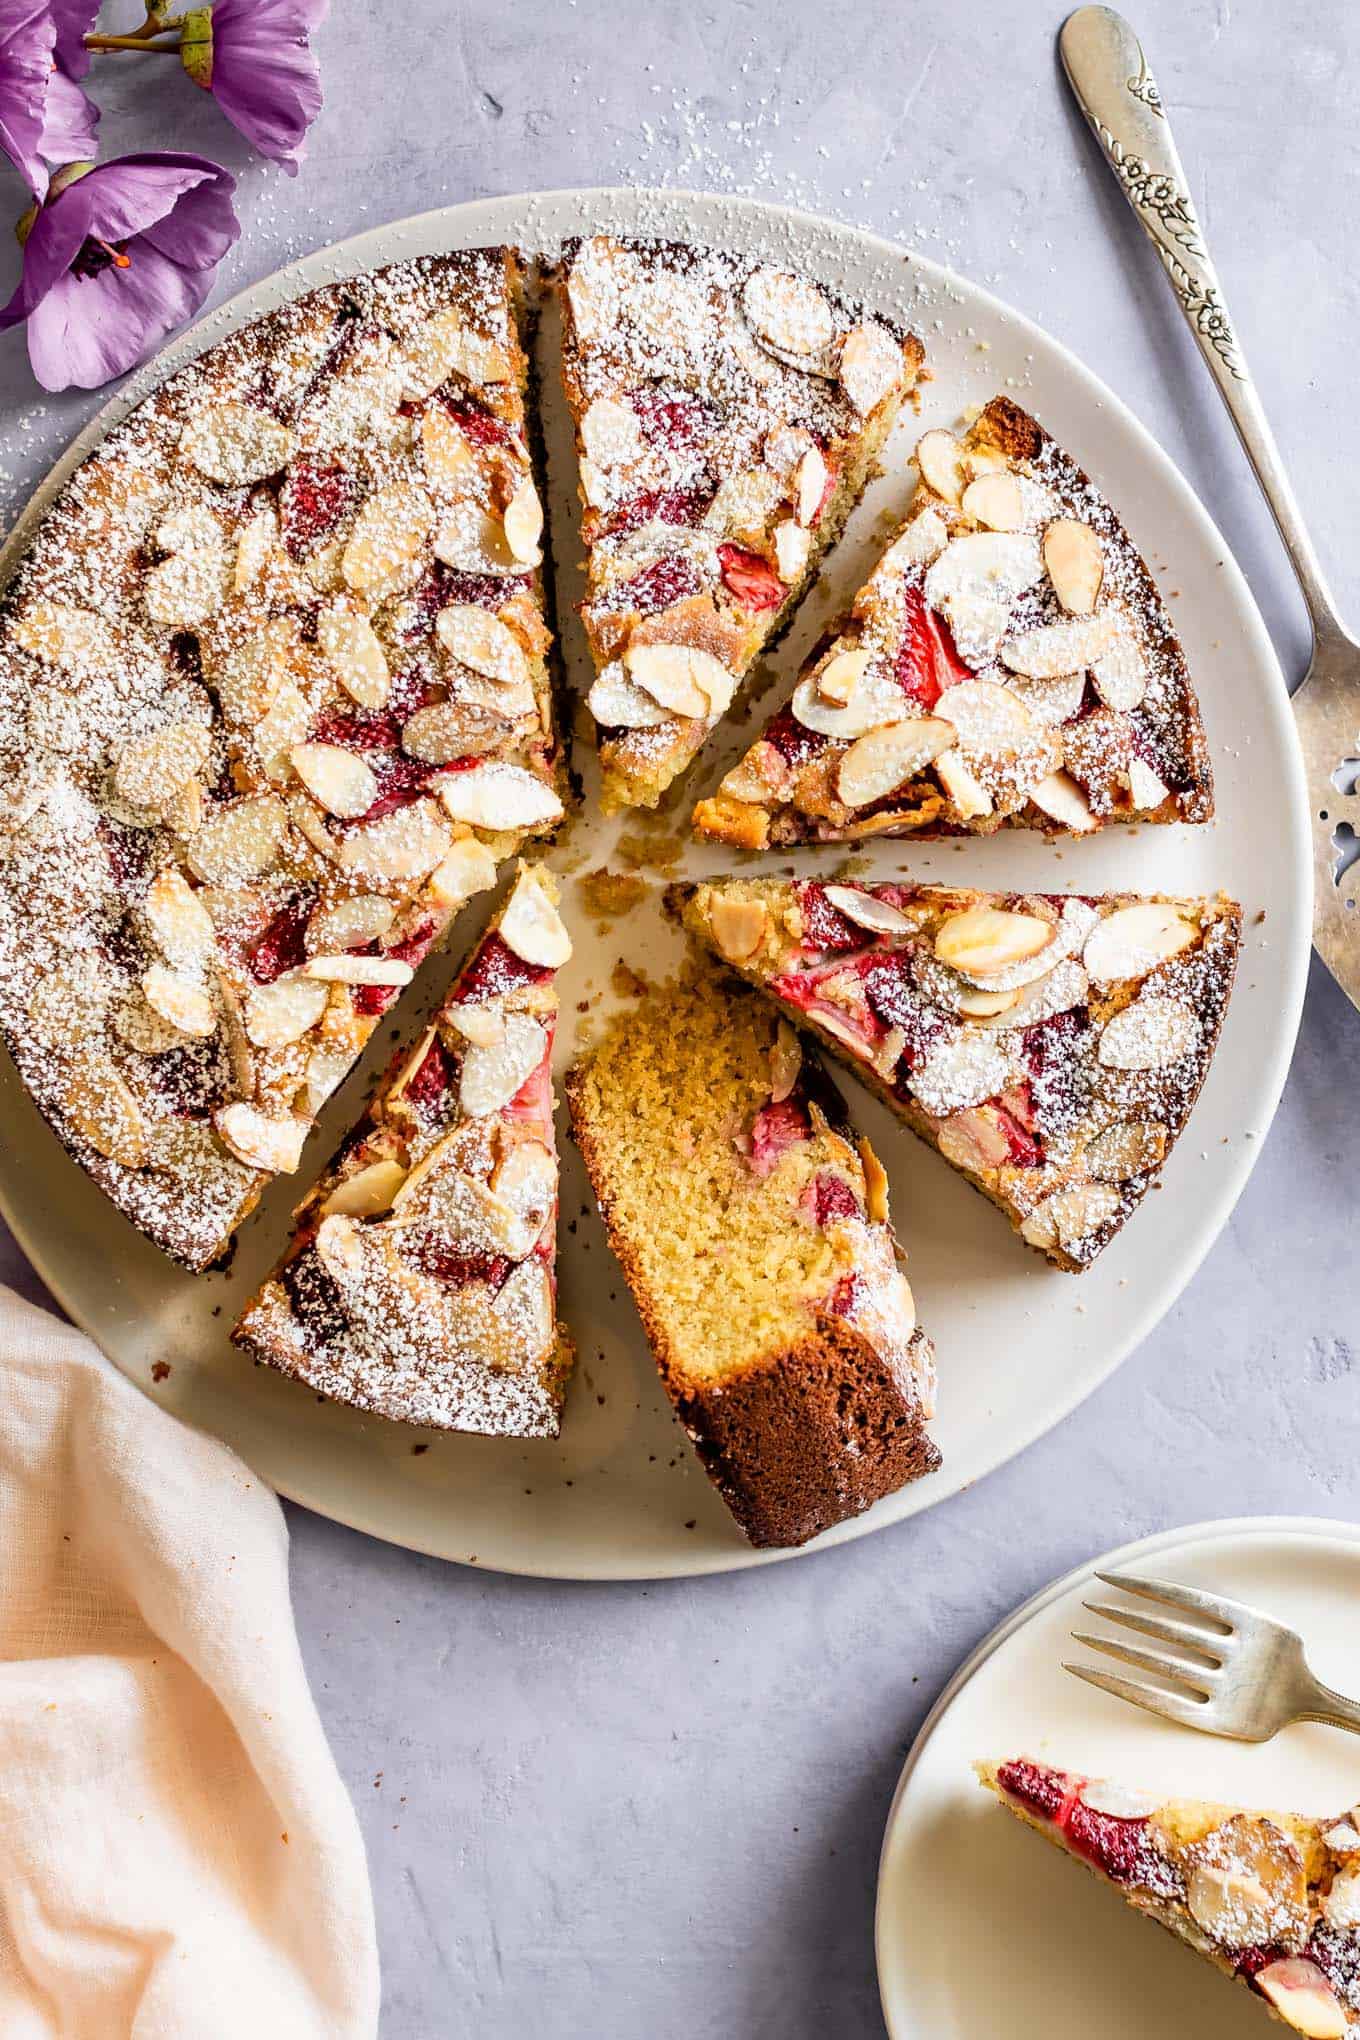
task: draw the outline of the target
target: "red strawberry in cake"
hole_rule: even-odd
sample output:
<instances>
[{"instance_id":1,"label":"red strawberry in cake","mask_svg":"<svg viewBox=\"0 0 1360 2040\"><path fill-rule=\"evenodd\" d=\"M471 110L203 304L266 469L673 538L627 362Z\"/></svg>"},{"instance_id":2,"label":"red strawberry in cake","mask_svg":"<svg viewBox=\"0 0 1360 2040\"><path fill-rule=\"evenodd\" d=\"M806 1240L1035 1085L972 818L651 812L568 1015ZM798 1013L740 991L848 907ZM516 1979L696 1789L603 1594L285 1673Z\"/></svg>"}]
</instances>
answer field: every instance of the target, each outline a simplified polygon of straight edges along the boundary
<instances>
[{"instance_id":1,"label":"red strawberry in cake","mask_svg":"<svg viewBox=\"0 0 1360 2040\"><path fill-rule=\"evenodd\" d=\"M389 1418L441 1428L522 1437L556 1436L573 1355L570 1340L556 1318L557 1159L550 1066L558 1006L555 975L571 951L556 905L556 885L543 867L523 865L504 909L470 956L430 1027L393 1065L365 1115L297 1214L296 1230L281 1264L248 1306L233 1334L237 1344L322 1393Z\"/></svg>"}]
</instances>

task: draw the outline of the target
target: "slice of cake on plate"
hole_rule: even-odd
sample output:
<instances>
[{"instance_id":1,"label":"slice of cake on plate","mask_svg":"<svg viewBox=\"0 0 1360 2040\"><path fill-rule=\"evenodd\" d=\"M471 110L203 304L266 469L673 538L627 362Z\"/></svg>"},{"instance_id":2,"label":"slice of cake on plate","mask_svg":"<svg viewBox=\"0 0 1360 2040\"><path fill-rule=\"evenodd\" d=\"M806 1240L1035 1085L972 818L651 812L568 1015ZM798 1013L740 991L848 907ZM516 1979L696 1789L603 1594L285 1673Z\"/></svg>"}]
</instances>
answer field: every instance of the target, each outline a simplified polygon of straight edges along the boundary
<instances>
[{"instance_id":1,"label":"slice of cake on plate","mask_svg":"<svg viewBox=\"0 0 1360 2040\"><path fill-rule=\"evenodd\" d=\"M273 1172L294 1170L313 1117L458 906L493 881L497 860L563 814L538 540L541 514L526 441L518 263L507 249L429 257L321 289L236 333L170 378L87 458L41 525L0 614L0 1024L26 1084L74 1157L150 1239L195 1269L217 1257Z\"/></svg>"},{"instance_id":2,"label":"slice of cake on plate","mask_svg":"<svg viewBox=\"0 0 1360 2040\"><path fill-rule=\"evenodd\" d=\"M571 953L551 876L540 866L523 866L502 913L476 946L428 1030L393 1065L365 1115L300 1209L287 1253L234 1328L238 1345L325 1395L394 1420L439 1428L518 1437L556 1436L574 1351L554 1312L558 1180L551 1059L558 1004L554 973Z\"/></svg>"},{"instance_id":3,"label":"slice of cake on plate","mask_svg":"<svg viewBox=\"0 0 1360 2040\"><path fill-rule=\"evenodd\" d=\"M898 1268L883 1171L866 1140L857 1137L813 1050L761 1000L732 980L706 972L651 992L616 1018L602 1042L569 1072L566 1087L573 1125L614 1251L624 1269L670 1399L713 1481L747 1537L759 1546L799 1544L940 1464L925 1427L934 1405L933 1348L916 1322L912 1292Z\"/></svg>"},{"instance_id":4,"label":"slice of cake on plate","mask_svg":"<svg viewBox=\"0 0 1360 2040\"><path fill-rule=\"evenodd\" d=\"M725 712L755 657L788 620L875 468L878 453L923 364L920 341L810 279L750 257L710 249L600 235L569 246L561 271L566 395L575 421L588 563L584 623L599 675L587 699L598 730L605 809L655 805Z\"/></svg>"},{"instance_id":5,"label":"slice of cake on plate","mask_svg":"<svg viewBox=\"0 0 1360 2040\"><path fill-rule=\"evenodd\" d=\"M1240 908L1225 899L1000 894L907 884L736 879L674 886L669 894L688 928L845 1061L907 1124L1006 1213L1026 1241L1071 1272L1088 1267L1141 1201L1189 1116L1213 1055L1232 982L1240 939Z\"/></svg>"},{"instance_id":6,"label":"slice of cake on plate","mask_svg":"<svg viewBox=\"0 0 1360 2040\"><path fill-rule=\"evenodd\" d=\"M1013 1814L1118 1889L1128 1904L1168 1929L1225 1973L1248 1983L1282 2022L1310 2040L1340 2040L1360 2031L1360 1808L1329 1821L1187 1800L1166 1801L1121 1784L1091 1779L1026 1758L977 1764L979 1779Z\"/></svg>"},{"instance_id":7,"label":"slice of cake on plate","mask_svg":"<svg viewBox=\"0 0 1360 2040\"><path fill-rule=\"evenodd\" d=\"M697 833L746 846L988 832L1007 825L1080 835L1119 821L1206 821L1213 813L1212 775L1194 689L1168 611L1115 512L1050 435L1009 399L994 398L961 439L944 430L927 431L915 450L920 481L904 524L843 618L816 646L790 698L693 819Z\"/></svg>"}]
</instances>

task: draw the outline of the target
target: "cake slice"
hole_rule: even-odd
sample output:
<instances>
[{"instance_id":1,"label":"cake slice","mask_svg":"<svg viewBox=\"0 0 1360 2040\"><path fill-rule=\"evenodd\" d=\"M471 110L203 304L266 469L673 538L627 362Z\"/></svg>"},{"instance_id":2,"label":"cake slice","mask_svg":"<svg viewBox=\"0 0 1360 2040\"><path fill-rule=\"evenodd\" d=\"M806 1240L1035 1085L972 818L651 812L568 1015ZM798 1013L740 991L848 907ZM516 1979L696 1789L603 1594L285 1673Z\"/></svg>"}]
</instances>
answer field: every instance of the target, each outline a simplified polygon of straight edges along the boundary
<instances>
[{"instance_id":1,"label":"cake slice","mask_svg":"<svg viewBox=\"0 0 1360 2040\"><path fill-rule=\"evenodd\" d=\"M1137 1207L1189 1116L1214 1050L1233 979L1240 938L1240 908L1226 899L1003 894L907 884L735 879L674 886L669 896L688 928L845 1061L914 1130L1002 1210L1027 1242L1069 1272L1088 1267Z\"/></svg>"},{"instance_id":2,"label":"cake slice","mask_svg":"<svg viewBox=\"0 0 1360 2040\"><path fill-rule=\"evenodd\" d=\"M330 1397L399 1422L503 1436L556 1437L574 1350L554 1315L558 1178L551 1059L558 1004L554 973L571 953L552 877L541 865L522 866L504 909L474 949L428 1030L391 1067L365 1115L301 1207L287 1252L232 1332L238 1346Z\"/></svg>"},{"instance_id":3,"label":"cake slice","mask_svg":"<svg viewBox=\"0 0 1360 2040\"><path fill-rule=\"evenodd\" d=\"M1116 1888L1130 1906L1161 1924L1223 1972L1248 1984L1284 2024L1311 2040L1341 2040L1360 2031L1360 1807L1329 1821L1187 1800L1160 1801L1157 1796L1019 1758L976 1765L979 1779L1013 1814Z\"/></svg>"},{"instance_id":4,"label":"cake slice","mask_svg":"<svg viewBox=\"0 0 1360 2040\"><path fill-rule=\"evenodd\" d=\"M997 397L960 439L944 429L928 431L915 449L920 479L908 517L845 616L818 643L789 700L694 817L696 833L746 847L1040 827L1051 835L1088 833L1114 822L1206 821L1213 813L1212 775L1194 689L1166 607L1115 512L1052 437L1009 398Z\"/></svg>"},{"instance_id":5,"label":"cake slice","mask_svg":"<svg viewBox=\"0 0 1360 2040\"><path fill-rule=\"evenodd\" d=\"M587 699L598 729L604 809L655 805L725 712L757 653L784 627L875 468L878 453L923 364L920 341L823 286L750 257L667 242L598 236L568 246L561 271L565 390L576 428L589 576L582 616L599 675Z\"/></svg>"},{"instance_id":6,"label":"cake slice","mask_svg":"<svg viewBox=\"0 0 1360 2040\"><path fill-rule=\"evenodd\" d=\"M294 1171L314 1116L458 906L494 881L497 860L562 816L563 771L549 683L538 499L527 446L520 268L511 250L490 247L423 258L317 290L232 335L169 379L86 459L46 517L0 613L0 1022L21 1074L68 1149L144 1234L195 1270L217 1258L272 1173Z\"/></svg>"},{"instance_id":7,"label":"cake slice","mask_svg":"<svg viewBox=\"0 0 1360 2040\"><path fill-rule=\"evenodd\" d=\"M800 1544L941 1463L924 1427L935 1404L933 1348L916 1323L911 1289L897 1267L884 1174L866 1139L857 1137L813 1050L761 1000L733 980L706 971L652 992L617 1018L601 1043L569 1072L566 1087L572 1122L614 1251L622 1265L671 1400L706 1469L747 1537L760 1547Z\"/></svg>"}]
</instances>

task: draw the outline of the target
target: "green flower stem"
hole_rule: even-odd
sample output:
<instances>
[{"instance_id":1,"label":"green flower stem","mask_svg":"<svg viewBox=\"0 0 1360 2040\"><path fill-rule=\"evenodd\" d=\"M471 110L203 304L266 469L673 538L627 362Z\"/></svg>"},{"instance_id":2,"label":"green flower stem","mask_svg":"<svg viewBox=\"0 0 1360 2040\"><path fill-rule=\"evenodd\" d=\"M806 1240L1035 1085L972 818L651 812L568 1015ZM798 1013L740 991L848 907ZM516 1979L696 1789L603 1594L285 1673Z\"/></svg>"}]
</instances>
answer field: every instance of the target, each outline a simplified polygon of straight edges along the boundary
<instances>
[{"instance_id":1,"label":"green flower stem","mask_svg":"<svg viewBox=\"0 0 1360 2040\"><path fill-rule=\"evenodd\" d=\"M84 38L85 47L93 52L115 52L119 51L179 54L178 36L171 42L152 41L143 36L110 36L91 34Z\"/></svg>"}]
</instances>

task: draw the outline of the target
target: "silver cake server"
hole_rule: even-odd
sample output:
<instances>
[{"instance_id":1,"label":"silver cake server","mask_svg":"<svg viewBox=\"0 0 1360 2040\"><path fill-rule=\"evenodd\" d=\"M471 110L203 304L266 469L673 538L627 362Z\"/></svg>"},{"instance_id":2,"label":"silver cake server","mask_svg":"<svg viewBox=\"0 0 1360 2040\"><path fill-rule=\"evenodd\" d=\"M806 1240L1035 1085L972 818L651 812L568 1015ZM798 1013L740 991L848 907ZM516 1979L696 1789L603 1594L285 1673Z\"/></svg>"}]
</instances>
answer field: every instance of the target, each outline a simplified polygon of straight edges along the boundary
<instances>
[{"instance_id":1,"label":"silver cake server","mask_svg":"<svg viewBox=\"0 0 1360 2040\"><path fill-rule=\"evenodd\" d=\"M1299 580L1311 623L1314 647L1307 674L1292 698L1310 799L1314 882L1314 944L1350 1000L1360 1008L1360 860L1338 874L1360 831L1360 647L1339 618L1230 319L1157 86L1137 36L1117 11L1088 5L1069 16L1059 35L1060 52L1068 80L1133 211L1155 246L1180 307L1236 428Z\"/></svg>"}]
</instances>

